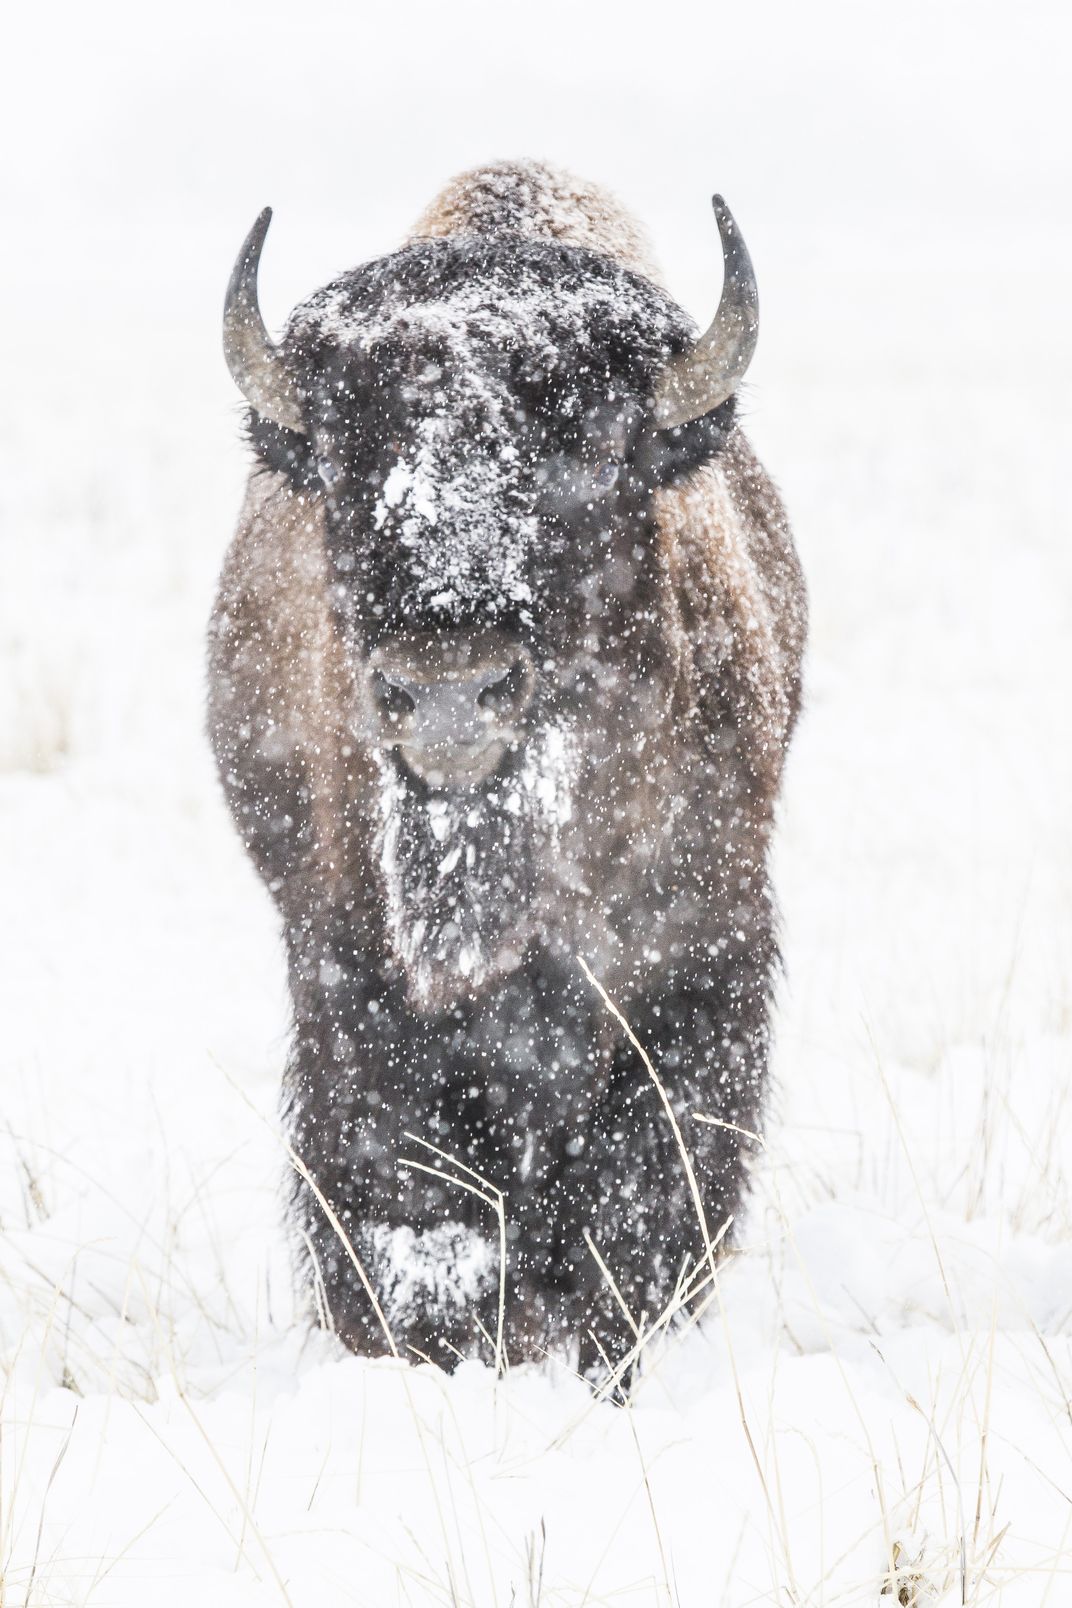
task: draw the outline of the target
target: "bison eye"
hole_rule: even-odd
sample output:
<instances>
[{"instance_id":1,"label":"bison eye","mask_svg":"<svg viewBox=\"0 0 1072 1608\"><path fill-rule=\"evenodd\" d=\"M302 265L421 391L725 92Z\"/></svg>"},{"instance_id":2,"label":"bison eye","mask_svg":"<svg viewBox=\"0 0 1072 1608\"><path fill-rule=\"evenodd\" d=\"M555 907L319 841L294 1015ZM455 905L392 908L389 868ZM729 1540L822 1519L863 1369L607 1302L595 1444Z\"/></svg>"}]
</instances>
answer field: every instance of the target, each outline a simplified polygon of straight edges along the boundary
<instances>
[{"instance_id":1,"label":"bison eye","mask_svg":"<svg viewBox=\"0 0 1072 1608\"><path fill-rule=\"evenodd\" d=\"M317 463L317 472L324 485L329 487L335 483L338 478L338 471L328 458L318 458Z\"/></svg>"},{"instance_id":2,"label":"bison eye","mask_svg":"<svg viewBox=\"0 0 1072 1608\"><path fill-rule=\"evenodd\" d=\"M535 466L536 493L541 508L549 514L569 518L582 508L592 511L597 503L612 490L618 480L621 466L613 459L601 460L561 453Z\"/></svg>"}]
</instances>

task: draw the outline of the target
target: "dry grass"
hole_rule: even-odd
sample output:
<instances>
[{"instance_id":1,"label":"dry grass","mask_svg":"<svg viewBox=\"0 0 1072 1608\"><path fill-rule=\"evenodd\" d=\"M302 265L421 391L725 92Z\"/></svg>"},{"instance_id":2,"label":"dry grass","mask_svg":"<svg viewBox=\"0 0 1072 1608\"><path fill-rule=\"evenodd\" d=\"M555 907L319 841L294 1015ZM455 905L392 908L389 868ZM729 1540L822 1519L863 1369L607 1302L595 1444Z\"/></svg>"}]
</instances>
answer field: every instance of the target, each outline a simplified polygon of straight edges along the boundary
<instances>
[{"instance_id":1,"label":"dry grass","mask_svg":"<svg viewBox=\"0 0 1072 1608\"><path fill-rule=\"evenodd\" d=\"M727 1223L710 1232L682 1126L652 1061L587 967L588 978L633 1041L662 1103L696 1210L703 1252L682 1272L666 1309L646 1325L628 1312L606 1256L589 1238L589 1249L631 1326L633 1344L571 1417L542 1434L512 1390L503 1340L506 1324L506 1204L495 1185L417 1133L407 1137L431 1158L400 1158L400 1165L438 1177L480 1199L497 1223L500 1261L496 1332L485 1336L496 1374L493 1443L505 1478L525 1479L546 1459L571 1454L606 1412L625 1424L637 1472L633 1494L591 1547L587 1576L565 1581L546 1524L514 1532L500 1510L450 1379L437 1373L400 1375L434 1525L405 1541L363 1542L396 1572L400 1602L441 1603L459 1608L580 1608L608 1602L694 1608L675 1575L674 1542L684 1515L667 1507L660 1471L666 1444L650 1449L648 1403L655 1402L683 1349L700 1341L723 1356L736 1409L738 1448L724 1451L751 1464L761 1508L749 1525L765 1533L767 1579L748 1587L738 1570L745 1529L729 1554L711 1555L711 1574L728 1602L832 1608L859 1602L987 1607L1027 1584L1040 1604L1060 1605L1072 1581L1072 1480L1035 1464L1036 1478L1069 1505L1064 1531L1032 1552L1010 1516L995 1460L1005 1465L1010 1448L995 1429L993 1407L1000 1384L999 1272L995 1267L990 1329L965 1325L934 1203L967 1202L966 1221L976 1220L1004 1168L1001 1113L1009 1110L1012 1058L988 1060L994 1080L980 1104L968 1175L944 1202L876 1050L873 1073L888 1110L890 1169L899 1150L943 1296L956 1362L930 1379L926 1397L901 1382L875 1318L861 1307L859 1327L903 1408L922 1426L923 1440L883 1423L859 1393L860 1376L797 1239L797 1214L782 1197L794 1160L768 1136L749 1135L761 1157L756 1178L765 1232L727 1253ZM287 1604L300 1600L279 1553L285 1537L262 1517L262 1481L273 1458L254 1394L241 1454L214 1439L212 1397L199 1401L176 1337L175 1311L202 1298L174 1252L176 1225L192 1212L206 1213L220 1236L228 1233L206 1175L170 1207L164 1235L139 1235L125 1284L143 1313L144 1374L118 1367L118 1359L83 1356L86 1310L77 1295L77 1254L58 1281L26 1261L3 1257L0 1278L18 1281L27 1321L19 1345L36 1353L33 1392L15 1403L11 1370L0 1394L0 1606L106 1602L107 1583L167 1513L177 1494L134 1531L120 1550L89 1560L72 1558L49 1525L78 1423L77 1407L59 1423L50 1391L59 1357L70 1400L80 1379L106 1380L117 1411L131 1411L232 1547L236 1566ZM797 1351L803 1315L813 1322L856 1426L856 1479L871 1483L871 1515L823 1547L820 1564L801 1554L802 1491L785 1460L792 1428L778 1423L778 1368ZM726 1280L757 1265L776 1297L784 1348L773 1353L766 1400L751 1367L746 1383L740 1360L742 1310L727 1293ZM1015 1340L1045 1414L1072 1430L1072 1386L1053 1340L1026 1314ZM1018 1145L1036 1156L1036 1176L1018 1173L1013 1219L1061 1233L1064 1220L1038 1211L1046 1197L1063 1213L1066 1191L1057 1144L1035 1145L1022 1124L1012 1127ZM11 1136L26 1228L45 1222L57 1181L41 1178L42 1148ZM645 1512L652 1572L607 1598L601 1585L639 1511ZM814 1523L825 1537L837 1528L838 1490L825 1488L829 1446L806 1442L815 1474ZM196 1459L183 1452L152 1406L164 1379L203 1451ZM314 1512L333 1455L329 1444L303 1506ZM520 1429L531 1447L520 1464L505 1450ZM361 1266L340 1225L312 1186L355 1267ZM1054 1088L1050 1116L1059 1119L1067 1103L1067 1084ZM224 1290L222 1310L240 1323L238 1297ZM358 1485L376 1475L360 1448ZM780 1294L789 1274L796 1280L792 1311ZM849 1560L872 1558L870 1573L848 1573ZM259 1126L267 1121L228 1077ZM110 1196L98 1180L81 1179L86 1189Z\"/></svg>"}]
</instances>

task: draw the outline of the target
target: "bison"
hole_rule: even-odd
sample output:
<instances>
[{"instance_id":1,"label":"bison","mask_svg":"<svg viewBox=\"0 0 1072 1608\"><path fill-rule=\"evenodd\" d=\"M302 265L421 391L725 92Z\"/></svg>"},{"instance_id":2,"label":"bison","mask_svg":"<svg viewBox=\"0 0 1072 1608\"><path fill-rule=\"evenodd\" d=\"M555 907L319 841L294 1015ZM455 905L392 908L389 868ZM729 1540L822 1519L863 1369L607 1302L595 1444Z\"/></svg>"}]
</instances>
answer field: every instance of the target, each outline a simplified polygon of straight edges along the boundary
<instances>
[{"instance_id":1,"label":"bison","mask_svg":"<svg viewBox=\"0 0 1072 1608\"><path fill-rule=\"evenodd\" d=\"M247 405L253 465L210 626L209 731L232 819L284 922L294 1029L283 1104L296 1164L295 1240L320 1312L353 1350L453 1360L483 1354L495 1334L512 1362L563 1352L585 1373L629 1357L636 1338L696 1287L711 1237L739 1211L750 1133L761 1121L778 950L767 854L784 759L798 709L806 613L802 577L781 501L736 421L736 391L754 350L759 315L751 260L727 206L713 199L724 262L722 299L702 336L661 285L639 225L604 191L539 163L495 163L452 181L399 249L344 274L300 303L275 345L258 312L256 272L271 212L262 212L239 255L225 299L224 352ZM613 1015L584 972L582 960L623 1014Z\"/></svg>"}]
</instances>

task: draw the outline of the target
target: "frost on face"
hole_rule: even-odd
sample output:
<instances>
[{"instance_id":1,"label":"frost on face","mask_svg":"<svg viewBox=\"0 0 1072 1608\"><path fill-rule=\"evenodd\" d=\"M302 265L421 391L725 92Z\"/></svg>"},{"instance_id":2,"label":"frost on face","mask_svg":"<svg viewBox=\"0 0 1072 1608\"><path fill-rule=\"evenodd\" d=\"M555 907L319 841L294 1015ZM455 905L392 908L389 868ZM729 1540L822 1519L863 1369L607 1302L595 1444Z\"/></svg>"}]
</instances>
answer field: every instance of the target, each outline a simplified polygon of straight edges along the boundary
<instances>
[{"instance_id":1,"label":"frost on face","mask_svg":"<svg viewBox=\"0 0 1072 1608\"><path fill-rule=\"evenodd\" d=\"M393 588L404 612L504 614L531 625L534 605L530 566L542 536L533 493L541 450L543 426L583 437L590 408L614 402L607 355L636 346L640 329L653 362L670 341L672 317L652 287L617 269L594 275L519 259L485 261L467 268L433 256L385 285L344 279L312 296L293 316L290 339L317 352L327 409L336 412L338 438L324 439L328 455L350 431L359 467L354 477L372 488L367 510L356 520L355 541L370 538L390 559Z\"/></svg>"},{"instance_id":2,"label":"frost on face","mask_svg":"<svg viewBox=\"0 0 1072 1608\"><path fill-rule=\"evenodd\" d=\"M536 925L537 866L553 865L558 858L561 831L573 814L572 795L576 771L576 746L566 726L548 722L527 744L521 764L489 787L471 792L445 793L418 792L389 757L380 756L378 853L386 892L387 925L392 948L404 968L412 1001L426 1009L517 969Z\"/></svg>"},{"instance_id":3,"label":"frost on face","mask_svg":"<svg viewBox=\"0 0 1072 1608\"><path fill-rule=\"evenodd\" d=\"M527 558L538 529L534 516L516 505L516 487L509 468L518 455L511 441L501 440L493 454L485 449L468 452L458 438L457 420L437 415L420 421L411 458L399 457L387 475L373 513L373 528L379 532L386 526L404 547L417 595L413 602L447 613L475 595L490 595L500 610L513 605L524 618L532 595L526 578Z\"/></svg>"},{"instance_id":4,"label":"frost on face","mask_svg":"<svg viewBox=\"0 0 1072 1608\"><path fill-rule=\"evenodd\" d=\"M424 465L409 466L401 457L385 479L382 495L376 505L374 516L374 526L377 531L382 528L390 510L400 509L403 517L400 522L403 538L415 545L421 522L434 525L438 522L439 512L436 500L436 489Z\"/></svg>"}]
</instances>

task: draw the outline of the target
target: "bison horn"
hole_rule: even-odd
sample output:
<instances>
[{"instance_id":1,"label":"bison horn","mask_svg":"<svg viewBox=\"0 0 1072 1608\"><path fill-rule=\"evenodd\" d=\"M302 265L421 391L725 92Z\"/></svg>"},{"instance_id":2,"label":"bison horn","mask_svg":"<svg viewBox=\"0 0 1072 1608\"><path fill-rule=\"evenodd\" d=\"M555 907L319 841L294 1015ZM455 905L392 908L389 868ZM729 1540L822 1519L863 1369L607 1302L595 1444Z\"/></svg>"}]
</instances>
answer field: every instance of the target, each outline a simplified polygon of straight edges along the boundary
<instances>
[{"instance_id":1,"label":"bison horn","mask_svg":"<svg viewBox=\"0 0 1072 1608\"><path fill-rule=\"evenodd\" d=\"M758 336L758 291L749 252L728 206L720 195L713 196L712 203L721 239L724 263L724 280L719 306L710 327L688 351L672 358L663 372L655 396L654 419L660 430L679 427L713 410L733 393L751 362Z\"/></svg>"},{"instance_id":2,"label":"bison horn","mask_svg":"<svg viewBox=\"0 0 1072 1608\"><path fill-rule=\"evenodd\" d=\"M244 243L233 269L226 293L223 323L223 346L230 373L248 403L262 417L291 431L305 434L305 425L297 390L278 349L269 336L260 314L257 290L257 276L261 252L272 214L271 207L266 207L259 215Z\"/></svg>"}]
</instances>

